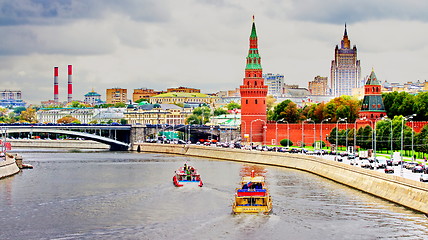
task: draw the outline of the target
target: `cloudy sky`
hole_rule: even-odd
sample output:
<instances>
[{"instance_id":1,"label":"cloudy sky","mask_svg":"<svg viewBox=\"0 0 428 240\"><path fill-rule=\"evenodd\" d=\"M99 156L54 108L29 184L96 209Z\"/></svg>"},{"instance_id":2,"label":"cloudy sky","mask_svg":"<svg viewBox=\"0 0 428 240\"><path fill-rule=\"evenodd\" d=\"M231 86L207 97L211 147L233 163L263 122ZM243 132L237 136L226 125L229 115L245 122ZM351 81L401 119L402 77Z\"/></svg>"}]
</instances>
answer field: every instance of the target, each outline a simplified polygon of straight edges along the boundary
<instances>
[{"instance_id":1,"label":"cloudy sky","mask_svg":"<svg viewBox=\"0 0 428 240\"><path fill-rule=\"evenodd\" d=\"M304 87L317 75L330 77L330 64L334 57L334 47L341 42L346 21L351 44L357 46L363 76L368 75L373 67L379 79L394 82L420 81L428 80L428 1L416 0L365 0L355 1L331 0L119 0L0 0L0 89L21 90L26 102L38 104L43 100L53 99L53 66L59 66L60 101L66 100L67 64L73 64L73 99L83 100L83 95L93 89L105 98L105 89L114 87L127 88L129 98L134 88L151 88L157 90L181 86L199 88L206 93L237 88L242 83L253 15L255 15L263 71L284 74L286 82Z\"/></svg>"}]
</instances>

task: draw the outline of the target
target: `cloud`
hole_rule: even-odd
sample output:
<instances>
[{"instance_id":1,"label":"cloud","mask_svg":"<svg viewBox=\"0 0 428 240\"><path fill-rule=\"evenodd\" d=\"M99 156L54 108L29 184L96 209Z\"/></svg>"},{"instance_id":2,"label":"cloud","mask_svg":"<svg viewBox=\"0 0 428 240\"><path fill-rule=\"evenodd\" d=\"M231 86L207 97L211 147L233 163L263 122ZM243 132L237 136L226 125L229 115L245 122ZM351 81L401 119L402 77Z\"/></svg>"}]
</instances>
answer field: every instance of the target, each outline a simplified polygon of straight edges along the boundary
<instances>
[{"instance_id":1,"label":"cloud","mask_svg":"<svg viewBox=\"0 0 428 240\"><path fill-rule=\"evenodd\" d=\"M304 21L331 23L354 23L372 20L386 19L407 20L414 20L426 22L428 21L428 2L416 0L408 0L404 1L398 0L367 0L353 1L331 0L325 0L321 1L315 0L292 0L291 7L287 8L284 15L289 16L293 19Z\"/></svg>"},{"instance_id":2,"label":"cloud","mask_svg":"<svg viewBox=\"0 0 428 240\"><path fill-rule=\"evenodd\" d=\"M108 17L109 13L118 13L128 16L135 21L161 22L168 19L168 6L160 4L160 1L142 0L123 0L119 1L113 0L94 1L80 0L20 0L14 1L0 0L0 25L48 25L65 24L78 19L96 19Z\"/></svg>"}]
</instances>

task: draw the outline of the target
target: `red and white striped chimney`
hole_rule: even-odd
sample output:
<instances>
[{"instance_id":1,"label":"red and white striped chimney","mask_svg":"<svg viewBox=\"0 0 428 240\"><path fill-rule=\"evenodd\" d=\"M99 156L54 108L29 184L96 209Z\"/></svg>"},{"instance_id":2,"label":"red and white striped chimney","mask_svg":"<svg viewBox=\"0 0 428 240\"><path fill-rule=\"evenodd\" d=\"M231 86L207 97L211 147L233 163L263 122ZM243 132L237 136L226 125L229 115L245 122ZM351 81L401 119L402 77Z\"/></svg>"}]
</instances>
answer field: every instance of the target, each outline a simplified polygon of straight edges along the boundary
<instances>
[{"instance_id":1,"label":"red and white striped chimney","mask_svg":"<svg viewBox=\"0 0 428 240\"><path fill-rule=\"evenodd\" d=\"M68 65L68 102L72 102L72 65Z\"/></svg>"},{"instance_id":2,"label":"red and white striped chimney","mask_svg":"<svg viewBox=\"0 0 428 240\"><path fill-rule=\"evenodd\" d=\"M58 67L54 67L54 102L58 103L59 99L58 98L59 93L58 82Z\"/></svg>"}]
</instances>

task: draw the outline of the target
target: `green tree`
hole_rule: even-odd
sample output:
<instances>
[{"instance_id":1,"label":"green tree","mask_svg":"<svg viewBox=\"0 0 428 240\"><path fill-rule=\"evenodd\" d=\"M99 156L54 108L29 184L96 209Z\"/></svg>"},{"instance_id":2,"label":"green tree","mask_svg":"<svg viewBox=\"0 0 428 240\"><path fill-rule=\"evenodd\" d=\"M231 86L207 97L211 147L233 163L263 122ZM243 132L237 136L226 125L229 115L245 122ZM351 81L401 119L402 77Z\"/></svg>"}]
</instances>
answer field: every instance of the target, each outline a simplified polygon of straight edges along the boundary
<instances>
[{"instance_id":1,"label":"green tree","mask_svg":"<svg viewBox=\"0 0 428 240\"><path fill-rule=\"evenodd\" d=\"M241 105L232 101L233 102L228 103L226 106L226 107L228 110L241 109Z\"/></svg>"},{"instance_id":2,"label":"green tree","mask_svg":"<svg viewBox=\"0 0 428 240\"><path fill-rule=\"evenodd\" d=\"M86 105L77 101L72 101L71 106L71 107L76 108L85 108L86 106Z\"/></svg>"},{"instance_id":3,"label":"green tree","mask_svg":"<svg viewBox=\"0 0 428 240\"><path fill-rule=\"evenodd\" d=\"M13 109L13 110L16 115L20 115L22 111L25 111L27 109L24 107L17 107Z\"/></svg>"},{"instance_id":4,"label":"green tree","mask_svg":"<svg viewBox=\"0 0 428 240\"><path fill-rule=\"evenodd\" d=\"M198 124L202 125L208 122L211 116L211 110L209 107L205 107L205 106L203 107L198 107L194 109L192 115L191 115L186 119L186 123L191 124Z\"/></svg>"},{"instance_id":5,"label":"green tree","mask_svg":"<svg viewBox=\"0 0 428 240\"><path fill-rule=\"evenodd\" d=\"M149 99L139 98L141 99L136 100L135 103L139 103L144 101L149 102Z\"/></svg>"},{"instance_id":6,"label":"green tree","mask_svg":"<svg viewBox=\"0 0 428 240\"><path fill-rule=\"evenodd\" d=\"M290 123L295 123L300 119L300 115L296 104L290 100L288 99L284 101L275 106L270 120L277 121L281 119L282 119L289 122Z\"/></svg>"},{"instance_id":7,"label":"green tree","mask_svg":"<svg viewBox=\"0 0 428 240\"><path fill-rule=\"evenodd\" d=\"M35 123L37 122L36 111L35 109L31 108L27 108L26 110L21 112L21 114L19 118L22 121L27 121L25 122Z\"/></svg>"},{"instance_id":8,"label":"green tree","mask_svg":"<svg viewBox=\"0 0 428 240\"><path fill-rule=\"evenodd\" d=\"M114 107L117 108L122 108L126 107L126 104L122 102L121 102L114 104Z\"/></svg>"},{"instance_id":9,"label":"green tree","mask_svg":"<svg viewBox=\"0 0 428 240\"><path fill-rule=\"evenodd\" d=\"M227 114L227 111L223 108L216 108L213 113L214 116L218 116L220 115Z\"/></svg>"},{"instance_id":10,"label":"green tree","mask_svg":"<svg viewBox=\"0 0 428 240\"><path fill-rule=\"evenodd\" d=\"M66 124L72 123L74 122L78 122L80 121L76 118L69 115L68 115L66 116L65 116L57 120L57 123Z\"/></svg>"},{"instance_id":11,"label":"green tree","mask_svg":"<svg viewBox=\"0 0 428 240\"><path fill-rule=\"evenodd\" d=\"M415 97L415 104L413 105L414 107L414 113L418 114L417 115L414 120L424 121L428 121L428 92L424 92L417 94Z\"/></svg>"}]
</instances>

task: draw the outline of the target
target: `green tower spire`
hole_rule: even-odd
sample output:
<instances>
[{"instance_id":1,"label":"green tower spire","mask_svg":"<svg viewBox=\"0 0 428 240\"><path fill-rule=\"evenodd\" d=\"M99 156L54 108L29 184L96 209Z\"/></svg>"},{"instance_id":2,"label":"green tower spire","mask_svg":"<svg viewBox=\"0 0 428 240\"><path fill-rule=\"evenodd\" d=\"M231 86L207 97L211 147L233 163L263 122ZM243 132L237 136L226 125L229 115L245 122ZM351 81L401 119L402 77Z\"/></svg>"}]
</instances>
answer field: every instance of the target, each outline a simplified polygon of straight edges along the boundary
<instances>
[{"instance_id":1,"label":"green tower spire","mask_svg":"<svg viewBox=\"0 0 428 240\"><path fill-rule=\"evenodd\" d=\"M258 41L256 30L254 19L254 15L253 17L253 21L252 28L250 36L250 46L247 58L247 62L246 69L262 69L261 64L261 60L260 56L258 52L258 46L257 39Z\"/></svg>"}]
</instances>

